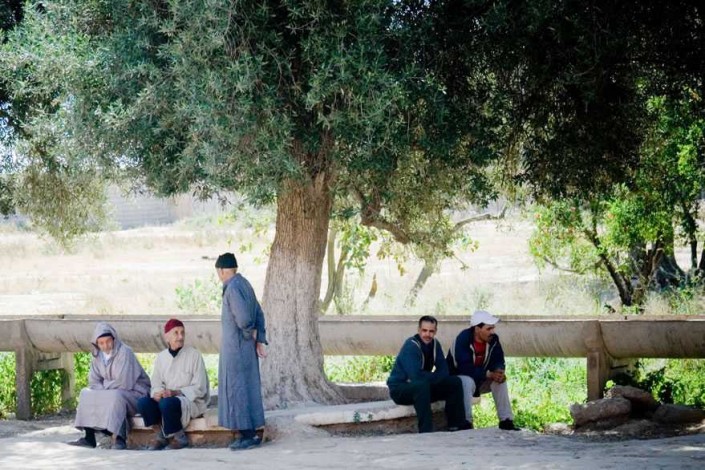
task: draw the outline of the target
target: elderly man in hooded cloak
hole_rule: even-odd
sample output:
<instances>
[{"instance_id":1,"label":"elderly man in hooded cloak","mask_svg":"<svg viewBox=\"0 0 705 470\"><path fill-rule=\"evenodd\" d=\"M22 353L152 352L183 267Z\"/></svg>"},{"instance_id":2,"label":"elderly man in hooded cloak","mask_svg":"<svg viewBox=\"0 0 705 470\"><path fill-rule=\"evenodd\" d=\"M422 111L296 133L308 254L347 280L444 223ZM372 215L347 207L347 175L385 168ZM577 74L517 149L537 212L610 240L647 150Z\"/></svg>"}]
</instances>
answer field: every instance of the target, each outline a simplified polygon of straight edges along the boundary
<instances>
[{"instance_id":1,"label":"elderly man in hooded cloak","mask_svg":"<svg viewBox=\"0 0 705 470\"><path fill-rule=\"evenodd\" d=\"M81 390L74 427L85 431L85 436L69 444L85 447L96 448L95 431L101 431L113 437L112 449L122 450L126 448L126 441L129 424L128 417L135 414L138 399L148 395L150 390L150 380L131 348L120 341L115 329L106 322L97 323L92 338L93 351L88 380L88 388Z\"/></svg>"},{"instance_id":2,"label":"elderly man in hooded cloak","mask_svg":"<svg viewBox=\"0 0 705 470\"><path fill-rule=\"evenodd\" d=\"M267 344L264 315L251 285L237 270L238 265L235 257L231 252L219 256L215 265L219 278L223 284L223 297L221 317L222 335L219 365L218 404L219 425L239 432L241 437L230 444L231 450L245 450L258 446L261 442L255 431L265 424L258 357L266 357L264 345Z\"/></svg>"}]
</instances>

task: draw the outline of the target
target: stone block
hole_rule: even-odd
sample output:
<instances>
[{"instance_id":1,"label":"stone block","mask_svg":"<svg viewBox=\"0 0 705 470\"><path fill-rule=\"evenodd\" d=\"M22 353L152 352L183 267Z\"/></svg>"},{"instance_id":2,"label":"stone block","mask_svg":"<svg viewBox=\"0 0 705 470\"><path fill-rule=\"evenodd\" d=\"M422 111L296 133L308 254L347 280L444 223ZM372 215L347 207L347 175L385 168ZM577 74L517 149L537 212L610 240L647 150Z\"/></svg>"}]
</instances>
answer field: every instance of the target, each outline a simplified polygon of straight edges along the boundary
<instances>
[{"instance_id":1,"label":"stone block","mask_svg":"<svg viewBox=\"0 0 705 470\"><path fill-rule=\"evenodd\" d=\"M677 424L696 423L705 420L705 410L700 409L683 405L667 404L663 404L654 412L653 419L663 424Z\"/></svg>"},{"instance_id":2,"label":"stone block","mask_svg":"<svg viewBox=\"0 0 705 470\"><path fill-rule=\"evenodd\" d=\"M606 398L589 402L585 404L573 404L570 408L570 412L576 427L582 426L588 423L593 423L603 421L613 421L622 417L627 418L631 410L631 402L625 398L619 397L614 398Z\"/></svg>"},{"instance_id":3,"label":"stone block","mask_svg":"<svg viewBox=\"0 0 705 470\"><path fill-rule=\"evenodd\" d=\"M628 399L632 404L633 411L652 411L659 407L659 404L649 392L632 386L621 386L617 385L608 390L606 396L608 398L613 398L620 397Z\"/></svg>"}]
</instances>

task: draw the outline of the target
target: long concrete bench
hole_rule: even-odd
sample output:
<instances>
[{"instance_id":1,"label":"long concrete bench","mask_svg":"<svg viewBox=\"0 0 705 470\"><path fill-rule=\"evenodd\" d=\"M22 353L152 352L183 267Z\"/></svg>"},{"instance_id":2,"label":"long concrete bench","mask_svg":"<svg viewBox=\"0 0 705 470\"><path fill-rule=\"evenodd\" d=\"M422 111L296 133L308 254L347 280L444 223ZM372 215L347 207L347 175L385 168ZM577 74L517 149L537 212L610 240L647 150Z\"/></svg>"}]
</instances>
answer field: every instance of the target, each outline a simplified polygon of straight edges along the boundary
<instances>
[{"instance_id":1,"label":"long concrete bench","mask_svg":"<svg viewBox=\"0 0 705 470\"><path fill-rule=\"evenodd\" d=\"M594 400L601 397L608 378L628 365L633 358L705 358L705 316L677 316L657 317L616 315L607 317L551 317L503 316L497 327L506 355L522 357L586 357L588 400ZM73 353L90 350L90 339L97 317L63 316L27 317L0 317L0 351L14 351L16 362L17 417L22 420L31 418L31 379L34 371L46 369L64 369L68 374L62 389L62 398L67 401L74 397ZM417 326L417 316L320 316L319 327L323 352L329 355L392 355L398 353L399 346ZM123 340L137 352L158 352L164 348L162 329L167 317L118 316L99 318L113 323ZM217 353L220 345L220 320L218 316L181 317L189 323L189 343L204 353ZM466 316L439 317L445 345L469 324Z\"/></svg>"},{"instance_id":2,"label":"long concrete bench","mask_svg":"<svg viewBox=\"0 0 705 470\"><path fill-rule=\"evenodd\" d=\"M188 437L190 445L196 447L227 447L235 438L240 437L238 433L229 429L218 426L218 417L217 408L208 408L204 416L198 418L192 419L185 430ZM154 437L154 432L151 427L145 426L142 417L138 415L132 418L131 423L132 428L128 437L128 448L136 449L148 447ZM263 428L257 431L262 439L266 441L265 429Z\"/></svg>"}]
</instances>

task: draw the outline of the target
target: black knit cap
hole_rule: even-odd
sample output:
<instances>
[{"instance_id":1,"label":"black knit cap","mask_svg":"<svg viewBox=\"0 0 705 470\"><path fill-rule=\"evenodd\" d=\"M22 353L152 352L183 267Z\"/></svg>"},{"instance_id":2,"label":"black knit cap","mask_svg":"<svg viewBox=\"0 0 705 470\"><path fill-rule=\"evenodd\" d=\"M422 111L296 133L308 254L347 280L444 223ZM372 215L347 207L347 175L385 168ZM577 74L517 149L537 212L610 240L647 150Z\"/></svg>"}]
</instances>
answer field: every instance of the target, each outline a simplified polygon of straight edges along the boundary
<instances>
[{"instance_id":1,"label":"black knit cap","mask_svg":"<svg viewBox=\"0 0 705 470\"><path fill-rule=\"evenodd\" d=\"M227 269L232 269L238 267L237 261L233 253L224 253L217 258L215 265L216 268Z\"/></svg>"}]
</instances>

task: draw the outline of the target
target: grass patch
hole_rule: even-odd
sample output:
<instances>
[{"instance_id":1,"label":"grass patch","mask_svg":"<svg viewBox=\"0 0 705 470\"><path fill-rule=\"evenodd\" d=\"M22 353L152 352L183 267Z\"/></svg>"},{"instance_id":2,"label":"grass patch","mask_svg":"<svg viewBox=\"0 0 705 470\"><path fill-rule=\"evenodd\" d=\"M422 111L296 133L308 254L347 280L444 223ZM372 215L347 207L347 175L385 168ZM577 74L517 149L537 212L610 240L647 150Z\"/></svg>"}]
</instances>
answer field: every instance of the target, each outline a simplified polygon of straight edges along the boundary
<instances>
[{"instance_id":1,"label":"grass patch","mask_svg":"<svg viewBox=\"0 0 705 470\"><path fill-rule=\"evenodd\" d=\"M386 381L394 362L394 356L325 356L324 361L324 370L327 377L330 381L340 383L366 383L371 382Z\"/></svg>"},{"instance_id":2,"label":"grass patch","mask_svg":"<svg viewBox=\"0 0 705 470\"><path fill-rule=\"evenodd\" d=\"M572 422L569 411L569 406L574 403L584 403L587 395L586 366L585 359L575 358L507 358L507 371L509 391L516 424L520 427L542 431L546 424L561 422L566 423ZM473 408L474 423L476 427L496 427L498 423L495 406L491 394L482 395L481 403Z\"/></svg>"}]
</instances>

